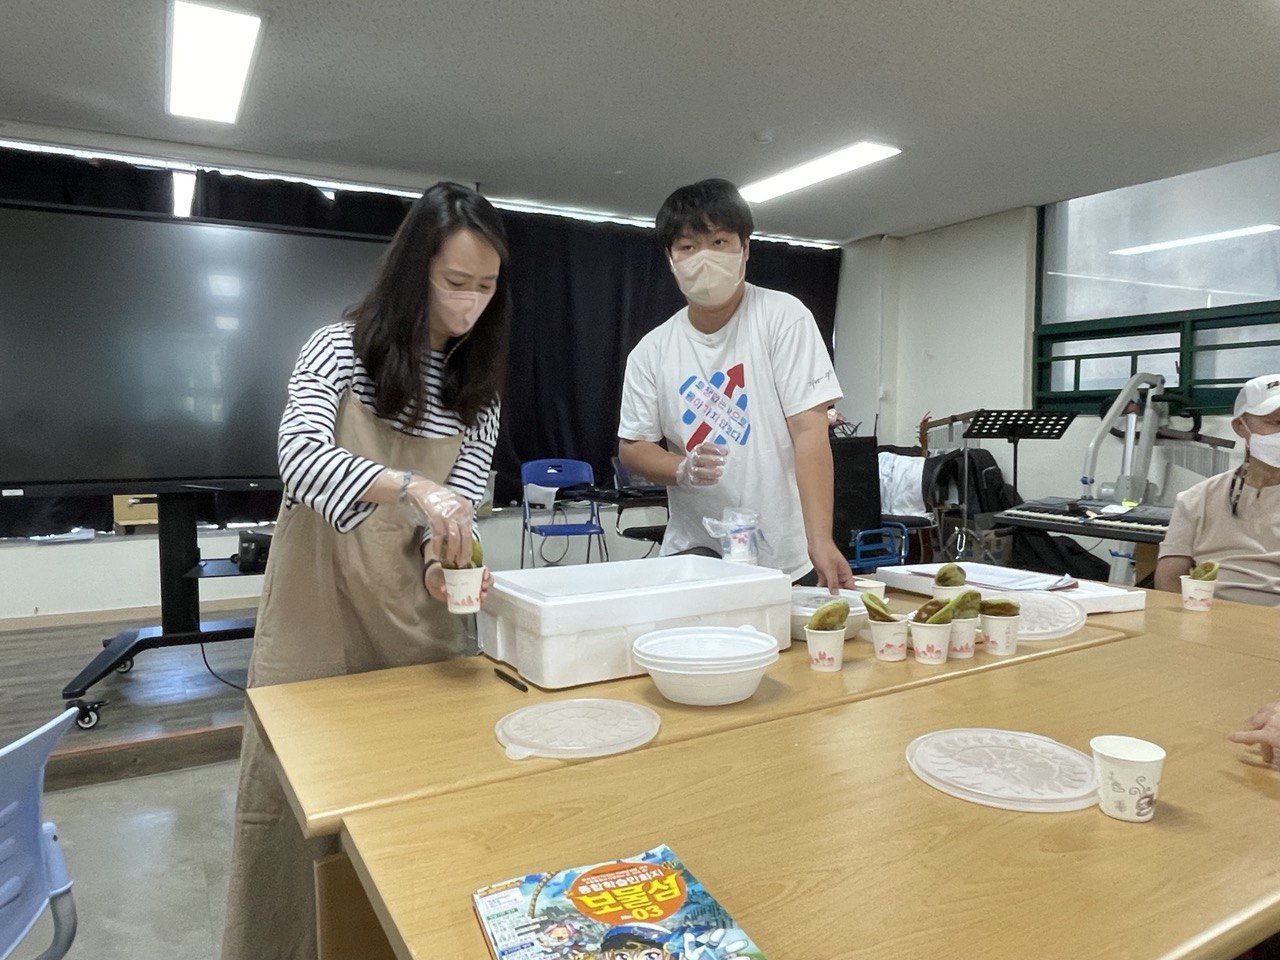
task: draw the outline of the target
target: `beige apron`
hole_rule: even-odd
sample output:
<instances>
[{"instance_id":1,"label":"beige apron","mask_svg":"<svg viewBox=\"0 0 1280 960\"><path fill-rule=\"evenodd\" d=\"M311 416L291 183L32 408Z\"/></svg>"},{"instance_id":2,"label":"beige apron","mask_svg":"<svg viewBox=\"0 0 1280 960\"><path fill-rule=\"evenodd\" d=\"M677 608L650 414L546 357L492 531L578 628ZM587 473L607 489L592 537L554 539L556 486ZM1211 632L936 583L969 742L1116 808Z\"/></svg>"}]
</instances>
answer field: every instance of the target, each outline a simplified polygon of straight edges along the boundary
<instances>
[{"instance_id":1,"label":"beige apron","mask_svg":"<svg viewBox=\"0 0 1280 960\"><path fill-rule=\"evenodd\" d=\"M462 619L448 614L444 604L431 598L424 587L417 529L397 507L381 506L349 533L340 534L309 506L297 505L281 509L269 556L249 672L249 686L270 685L446 659L470 652ZM230 885L222 955L225 960L311 960L316 957L313 859L336 849L336 837L305 841L253 725L245 723ZM459 453L461 436L440 439L409 436L381 422L348 391L341 399L335 425L335 443L353 453L397 469L410 469L443 484Z\"/></svg>"}]
</instances>

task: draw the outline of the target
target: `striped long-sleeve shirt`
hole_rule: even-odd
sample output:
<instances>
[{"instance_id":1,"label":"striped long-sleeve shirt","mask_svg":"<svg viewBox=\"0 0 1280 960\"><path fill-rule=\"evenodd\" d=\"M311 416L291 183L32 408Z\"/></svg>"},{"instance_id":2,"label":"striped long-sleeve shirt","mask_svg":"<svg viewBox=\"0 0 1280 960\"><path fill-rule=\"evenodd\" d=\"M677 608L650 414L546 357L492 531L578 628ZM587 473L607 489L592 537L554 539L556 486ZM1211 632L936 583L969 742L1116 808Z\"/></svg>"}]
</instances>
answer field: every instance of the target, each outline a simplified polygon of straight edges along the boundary
<instances>
[{"instance_id":1,"label":"striped long-sleeve shirt","mask_svg":"<svg viewBox=\"0 0 1280 960\"><path fill-rule=\"evenodd\" d=\"M288 504L302 503L316 510L340 532L349 532L374 511L375 505L359 499L386 466L357 455L335 444L334 431L339 402L347 389L372 412L376 387L354 351L351 323L343 322L319 328L302 349L288 386L288 398L279 431L278 454ZM444 353L432 350L427 367L427 413L407 431L402 423L384 419L384 423L410 435L442 438L463 434L462 446L445 484L478 507L484 496L499 425L499 404L495 401L468 429L454 412L444 409L439 400L444 371Z\"/></svg>"}]
</instances>

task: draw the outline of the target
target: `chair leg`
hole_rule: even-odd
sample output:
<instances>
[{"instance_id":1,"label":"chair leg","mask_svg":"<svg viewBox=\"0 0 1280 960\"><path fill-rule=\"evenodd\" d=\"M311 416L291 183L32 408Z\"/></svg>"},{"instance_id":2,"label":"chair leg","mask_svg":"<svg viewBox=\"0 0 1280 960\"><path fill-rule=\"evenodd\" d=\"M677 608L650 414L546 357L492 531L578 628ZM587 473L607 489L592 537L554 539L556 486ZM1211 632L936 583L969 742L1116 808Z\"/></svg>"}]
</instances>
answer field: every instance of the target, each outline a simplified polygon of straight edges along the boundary
<instances>
[{"instance_id":1,"label":"chair leg","mask_svg":"<svg viewBox=\"0 0 1280 960\"><path fill-rule=\"evenodd\" d=\"M75 938L77 927L77 916L74 902L70 889L55 895L50 899L50 909L54 926L53 943L35 959L37 960L62 960L67 954Z\"/></svg>"},{"instance_id":2,"label":"chair leg","mask_svg":"<svg viewBox=\"0 0 1280 960\"><path fill-rule=\"evenodd\" d=\"M586 554L585 561L588 565L591 561L591 542L593 538L589 535L586 539Z\"/></svg>"},{"instance_id":3,"label":"chair leg","mask_svg":"<svg viewBox=\"0 0 1280 960\"><path fill-rule=\"evenodd\" d=\"M527 534L527 530L522 524L522 531L520 553L520 569L525 569L525 543Z\"/></svg>"}]
</instances>

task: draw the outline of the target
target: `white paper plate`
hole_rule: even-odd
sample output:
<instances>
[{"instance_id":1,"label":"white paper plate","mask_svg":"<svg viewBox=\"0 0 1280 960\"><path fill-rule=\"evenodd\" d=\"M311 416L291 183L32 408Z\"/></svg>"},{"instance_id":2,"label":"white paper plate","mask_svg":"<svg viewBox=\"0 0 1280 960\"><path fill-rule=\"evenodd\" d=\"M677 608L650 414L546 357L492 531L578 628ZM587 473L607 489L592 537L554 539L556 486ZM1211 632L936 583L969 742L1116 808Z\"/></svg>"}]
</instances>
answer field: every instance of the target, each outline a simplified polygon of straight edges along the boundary
<instances>
[{"instance_id":1,"label":"white paper plate","mask_svg":"<svg viewBox=\"0 0 1280 960\"><path fill-rule=\"evenodd\" d=\"M958 728L923 735L910 743L905 751L909 768L924 782L946 794L982 805L1027 812L1063 812L1087 808L1097 803L1097 782L1092 759L1079 751L1045 737L1029 733L985 728Z\"/></svg>"},{"instance_id":2,"label":"white paper plate","mask_svg":"<svg viewBox=\"0 0 1280 960\"><path fill-rule=\"evenodd\" d=\"M604 756L629 750L649 742L659 731L660 717L656 712L643 705L621 700L581 698L535 704L507 714L495 726L495 733L510 759L518 760L533 756L570 759Z\"/></svg>"}]
</instances>

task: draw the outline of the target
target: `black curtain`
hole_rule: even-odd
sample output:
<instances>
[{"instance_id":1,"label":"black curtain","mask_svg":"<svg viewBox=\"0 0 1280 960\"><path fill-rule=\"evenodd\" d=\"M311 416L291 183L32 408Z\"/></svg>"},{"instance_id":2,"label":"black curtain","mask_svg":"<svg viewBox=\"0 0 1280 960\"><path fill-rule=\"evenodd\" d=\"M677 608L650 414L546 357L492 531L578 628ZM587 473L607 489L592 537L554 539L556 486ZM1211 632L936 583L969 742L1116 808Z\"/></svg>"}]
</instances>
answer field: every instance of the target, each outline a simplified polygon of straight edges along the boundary
<instances>
[{"instance_id":1,"label":"black curtain","mask_svg":"<svg viewBox=\"0 0 1280 960\"><path fill-rule=\"evenodd\" d=\"M328 229L344 232L386 236L390 237L395 233L412 204L411 200L401 197L365 191L337 191L329 211Z\"/></svg>"},{"instance_id":2,"label":"black curtain","mask_svg":"<svg viewBox=\"0 0 1280 960\"><path fill-rule=\"evenodd\" d=\"M45 154L0 148L0 199L114 210L172 213L173 203L172 174L167 170L139 168L127 163L107 160L88 160L70 156Z\"/></svg>"},{"instance_id":3,"label":"black curtain","mask_svg":"<svg viewBox=\"0 0 1280 960\"><path fill-rule=\"evenodd\" d=\"M520 499L519 465L527 460L558 456L584 460L592 464L598 483L610 482L626 358L639 339L685 305L652 228L583 222L553 216L503 211L511 248L510 276L514 310L509 371L503 399L502 429L492 468L498 472L497 502L510 503ZM747 273L750 282L794 294L813 312L824 341L831 351L840 263L840 252L753 240Z\"/></svg>"},{"instance_id":4,"label":"black curtain","mask_svg":"<svg viewBox=\"0 0 1280 960\"><path fill-rule=\"evenodd\" d=\"M0 148L0 199L26 202L114 210L172 214L173 202L172 174L166 170L143 169L122 162L94 160ZM114 522L111 496L82 496L78 497L29 497L0 499L0 537L22 537L64 533L76 527L111 530Z\"/></svg>"},{"instance_id":5,"label":"black curtain","mask_svg":"<svg viewBox=\"0 0 1280 960\"><path fill-rule=\"evenodd\" d=\"M204 170L197 172L192 211L194 217L247 223L316 228L328 227L331 203L319 189L309 184L282 180L265 180Z\"/></svg>"}]
</instances>

